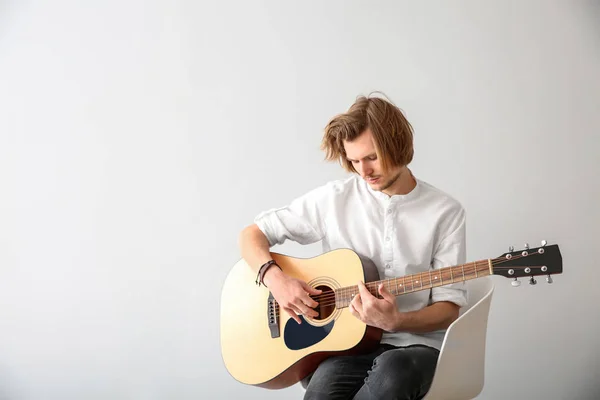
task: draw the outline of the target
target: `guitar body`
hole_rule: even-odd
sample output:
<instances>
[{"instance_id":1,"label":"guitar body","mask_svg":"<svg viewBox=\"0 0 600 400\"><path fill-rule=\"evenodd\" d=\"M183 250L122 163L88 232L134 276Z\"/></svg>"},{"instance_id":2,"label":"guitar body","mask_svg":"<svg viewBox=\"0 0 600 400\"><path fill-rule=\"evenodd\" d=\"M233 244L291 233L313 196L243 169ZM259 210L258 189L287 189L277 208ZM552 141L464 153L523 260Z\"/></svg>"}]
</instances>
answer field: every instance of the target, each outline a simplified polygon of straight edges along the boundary
<instances>
[{"instance_id":1,"label":"guitar body","mask_svg":"<svg viewBox=\"0 0 600 400\"><path fill-rule=\"evenodd\" d=\"M312 373L322 361L331 356L363 353L375 348L381 339L382 331L363 323L352 315L347 308L338 309L333 305L320 307L320 315L316 318L300 316L303 323L299 324L283 311L273 307L275 302L265 286L256 286L256 275L243 259L234 265L224 284L221 301L221 351L226 368L235 379L243 383L271 389L279 389L293 385ZM333 290L354 285L360 281L369 282L378 280L379 276L375 265L348 248L328 252L313 258L303 259L272 253L273 258L286 274L304 281L313 287L323 290L322 296Z\"/></svg>"}]
</instances>

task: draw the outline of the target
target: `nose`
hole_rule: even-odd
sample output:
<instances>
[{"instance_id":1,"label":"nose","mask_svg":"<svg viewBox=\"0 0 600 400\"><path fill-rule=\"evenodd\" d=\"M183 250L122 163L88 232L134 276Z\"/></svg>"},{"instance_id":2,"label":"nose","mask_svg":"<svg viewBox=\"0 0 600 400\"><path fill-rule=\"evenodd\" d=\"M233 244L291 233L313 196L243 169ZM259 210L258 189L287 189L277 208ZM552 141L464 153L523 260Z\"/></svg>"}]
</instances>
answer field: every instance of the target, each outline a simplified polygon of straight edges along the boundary
<instances>
[{"instance_id":1,"label":"nose","mask_svg":"<svg viewBox=\"0 0 600 400\"><path fill-rule=\"evenodd\" d=\"M373 169L367 164L366 163L361 161L359 164L359 172L361 176L365 177L370 175L373 173Z\"/></svg>"}]
</instances>

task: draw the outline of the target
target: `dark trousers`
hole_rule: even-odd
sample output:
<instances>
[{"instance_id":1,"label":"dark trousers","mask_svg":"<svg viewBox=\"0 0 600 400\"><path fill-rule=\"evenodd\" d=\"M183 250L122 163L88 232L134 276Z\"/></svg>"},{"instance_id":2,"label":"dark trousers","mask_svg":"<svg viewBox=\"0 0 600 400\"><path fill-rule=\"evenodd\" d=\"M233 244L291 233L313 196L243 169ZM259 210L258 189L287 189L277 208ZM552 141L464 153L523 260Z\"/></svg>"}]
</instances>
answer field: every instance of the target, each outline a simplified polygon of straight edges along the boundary
<instances>
[{"instance_id":1,"label":"dark trousers","mask_svg":"<svg viewBox=\"0 0 600 400\"><path fill-rule=\"evenodd\" d=\"M382 344L376 351L365 355L332 357L322 362L310 378L304 398L305 400L328 399L352 399L356 400L377 399L384 400L391 399L414 400L421 399L428 391L433 378L439 354L437 349L421 345L414 345L406 347L397 347L386 344Z\"/></svg>"}]
</instances>

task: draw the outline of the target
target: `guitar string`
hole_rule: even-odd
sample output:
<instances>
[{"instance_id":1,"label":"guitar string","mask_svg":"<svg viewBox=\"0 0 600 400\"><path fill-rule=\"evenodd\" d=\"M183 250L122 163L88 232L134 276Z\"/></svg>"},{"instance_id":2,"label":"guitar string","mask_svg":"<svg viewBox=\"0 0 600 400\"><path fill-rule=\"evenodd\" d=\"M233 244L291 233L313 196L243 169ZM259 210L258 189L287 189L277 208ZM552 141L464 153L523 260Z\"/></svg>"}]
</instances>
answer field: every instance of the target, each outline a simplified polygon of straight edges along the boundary
<instances>
[{"instance_id":1,"label":"guitar string","mask_svg":"<svg viewBox=\"0 0 600 400\"><path fill-rule=\"evenodd\" d=\"M354 287L346 287L330 291L325 295L317 295L314 297L310 297L314 300L318 299L322 301L318 303L320 307L336 306L338 300L342 302L349 302L352 298L348 296L342 296L340 290L352 291ZM488 261L475 261L477 262L468 263L461 266L457 266L456 268L463 272L466 277L477 273L475 271L487 271L489 266ZM414 280L412 283L411 289L406 290L407 286L403 276L398 278L399 279L403 279L404 284L404 290L401 294L406 294L414 292L415 286L421 287L423 286L416 285ZM374 285L370 282L366 284L368 289ZM276 316L278 316L279 307L276 303ZM358 292L358 286L354 286ZM379 298L379 292L375 295ZM484 266L485 262L485 269L480 267ZM464 280L458 280L458 282L462 282ZM333 303L329 301L334 300ZM429 272L423 272L426 274ZM395 277L390 279L396 279ZM457 283L456 281L452 283Z\"/></svg>"},{"instance_id":2,"label":"guitar string","mask_svg":"<svg viewBox=\"0 0 600 400\"><path fill-rule=\"evenodd\" d=\"M336 293L341 299L348 298L348 296L343 296L345 291L349 292L348 295L353 292L358 292L358 286L351 286L349 287L341 288L334 291L329 291L324 295L319 295L311 296L312 299L322 301L331 300L336 297ZM483 269L483 263L479 262L478 266L472 265L465 265L463 268L457 267L456 268L461 271L464 269L465 275L474 274L477 266L477 271L482 271L487 270L488 264L486 260L485 265L485 269ZM395 280L402 280L403 283L399 284L399 286L407 286L407 282L412 283L412 287L416 286L420 288L419 282L422 283L423 279L414 281L405 279L409 276L403 277L389 278ZM390 284L389 280L382 280L377 284L370 282L365 285L369 291L378 289L378 284ZM454 283L461 282L463 281L457 277L454 281ZM418 273L420 278L422 274L429 274L429 272ZM414 274L412 278L418 277ZM427 276L425 280L426 282L429 278ZM449 276L449 270L443 272L448 272ZM430 283L434 281L430 281Z\"/></svg>"},{"instance_id":3,"label":"guitar string","mask_svg":"<svg viewBox=\"0 0 600 400\"><path fill-rule=\"evenodd\" d=\"M347 301L351 298L347 296L342 296L342 291L350 291L358 290L358 286L350 286L326 292L328 293L324 295L317 295L311 298L315 300L320 299L319 306L324 307L336 305L337 300ZM489 264L488 260L480 260L458 266L451 267L445 272L449 272L451 268L457 268L461 276L464 269L464 276L475 274L476 276L478 272L487 272ZM524 256L522 255L515 256L510 259L500 258L490 259L492 265L496 265L535 255L540 253L534 252ZM423 281L418 287L419 290L415 291L416 281L410 282L411 289L406 290L406 277L389 278L395 280L402 279L404 283L404 289L402 293L396 293L395 296L420 291ZM494 269L525 269L527 266L499 266ZM376 290L379 286L372 282L366 284L368 289ZM279 316L279 304L275 301L275 308L276 316ZM423 274L430 274L431 270L417 274L420 276ZM459 279L459 283L471 279ZM389 280L384 280L380 283L386 283L390 284ZM333 300L333 302L323 303L321 302ZM376 297L381 296L376 291ZM456 279L450 283L457 283ZM429 284L433 286L432 282L430 279ZM536 266L529 266L531 268ZM444 284L439 286L445 286Z\"/></svg>"},{"instance_id":4,"label":"guitar string","mask_svg":"<svg viewBox=\"0 0 600 400\"><path fill-rule=\"evenodd\" d=\"M383 283L387 286L388 292L394 296L413 293L423 290L423 286L417 281L410 281L407 283L398 284L399 287L395 290L391 288L395 285L390 282ZM346 294L342 293L338 293L338 296L328 296L322 299L319 303L319 307L325 307L335 305L339 302L344 303L350 302L352 298L351 294L357 294L358 290L357 288L356 290L350 291ZM465 281L476 278L477 276L474 269L467 271L465 268ZM434 282L430 281L425 284L425 289L429 289L435 287L445 286L446 284L436 284L442 282L438 281ZM370 285L371 290L368 291L374 296L379 299L384 298ZM455 283L459 283L463 281L462 279L456 279L448 284ZM481 268L478 272L485 272ZM399 289L401 285L403 289Z\"/></svg>"},{"instance_id":5,"label":"guitar string","mask_svg":"<svg viewBox=\"0 0 600 400\"><path fill-rule=\"evenodd\" d=\"M459 266L451 267L452 268L456 268L460 273L464 268L465 274L474 273L476 269L484 271L488 269L488 260L483 261L481 260ZM351 286L348 287L337 289L333 291L329 291L324 295L320 295L310 296L313 300L318 301L328 300L335 297L335 292L341 295L343 291L353 292L358 290L358 286ZM373 290L377 289L378 285L371 282L366 284L368 289L372 288ZM499 258L492 260L492 264L499 264L506 261L506 260ZM403 277L390 278L390 279L406 281L407 276ZM417 274L422 278L421 274L429 274L429 271ZM379 283L389 283L389 280L383 280ZM527 256L518 256L521 258ZM445 273L451 270L446 271L442 271ZM412 277L416 277L417 273ZM442 272L438 270L435 272ZM415 284L415 281L411 282ZM459 280L460 283L462 280Z\"/></svg>"},{"instance_id":6,"label":"guitar string","mask_svg":"<svg viewBox=\"0 0 600 400\"><path fill-rule=\"evenodd\" d=\"M311 296L312 299L319 302L319 306L324 307L335 305L337 301L325 303L322 302L338 299L344 301L348 301L351 297L343 295L342 291L347 291L351 293L358 290L358 286L352 286L329 291L323 295L319 295ZM457 269L460 276L463 269L465 276L471 276L480 272L487 272L489 264L487 260L482 260L451 267ZM395 295L415 292L415 286L419 289L421 289L423 281L428 279L421 279L419 286L419 280L410 282L407 286L405 277L399 277L388 280L383 280L379 282L383 284L392 285L389 280L393 279L397 282L398 278L404 282L398 286L404 285L404 290L400 293L396 292ZM502 258L491 259L492 266L538 254L537 252L524 256L522 255L516 256L510 259ZM366 284L367 289L376 291L376 297L380 298L378 291L378 284L370 282ZM527 266L509 266L505 267L501 266L496 269L523 269ZM452 283L462 282L462 279L455 279L451 278ZM430 275L430 271L417 274L422 278L422 274ZM449 268L448 270L439 275L447 275L451 272ZM436 287L432 280L429 280L429 285ZM412 289L405 290L408 285ZM439 270L434 272L440 272ZM446 286L443 284L440 286Z\"/></svg>"},{"instance_id":7,"label":"guitar string","mask_svg":"<svg viewBox=\"0 0 600 400\"><path fill-rule=\"evenodd\" d=\"M388 292L394 296L413 293L423 290L423 287L416 281L404 284L403 289L398 289L398 292L389 288L394 284L388 284ZM352 300L351 296L330 296L320 301L318 307L338 306L337 305L339 301L343 304L348 303ZM470 280L472 278L476 278L475 271L473 268L469 273L465 268L465 277L464 281ZM438 285L430 283L425 283L426 289L429 289L435 287L445 286L447 284ZM368 291L378 299L384 298L378 293L374 293L370 290ZM463 282L463 279L455 279L453 283L458 283ZM480 269L479 272L482 272L486 270ZM346 305L341 308L348 306Z\"/></svg>"}]
</instances>

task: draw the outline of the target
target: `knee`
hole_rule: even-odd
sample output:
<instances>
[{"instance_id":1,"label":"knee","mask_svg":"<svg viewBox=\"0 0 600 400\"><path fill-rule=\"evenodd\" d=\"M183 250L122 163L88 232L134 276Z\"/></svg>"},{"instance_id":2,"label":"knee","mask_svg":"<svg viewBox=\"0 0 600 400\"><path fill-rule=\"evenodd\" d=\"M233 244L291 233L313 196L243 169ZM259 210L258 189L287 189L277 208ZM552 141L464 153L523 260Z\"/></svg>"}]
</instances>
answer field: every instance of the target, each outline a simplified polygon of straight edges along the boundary
<instances>
[{"instance_id":1,"label":"knee","mask_svg":"<svg viewBox=\"0 0 600 400\"><path fill-rule=\"evenodd\" d=\"M343 357L332 357L325 360L319 364L318 368L314 371L313 377L318 377L328 378L337 371L343 368L347 362Z\"/></svg>"},{"instance_id":2,"label":"knee","mask_svg":"<svg viewBox=\"0 0 600 400\"><path fill-rule=\"evenodd\" d=\"M418 358L416 357L410 352L403 350L387 351L375 359L374 367L379 370L394 372L395 376L402 375L410 376L418 370Z\"/></svg>"},{"instance_id":3,"label":"knee","mask_svg":"<svg viewBox=\"0 0 600 400\"><path fill-rule=\"evenodd\" d=\"M372 372L373 374L377 374L377 377L381 384L385 386L405 386L411 382L415 381L419 378L419 373L416 367L414 358L400 352L393 354L396 352L387 352L380 356L375 362Z\"/></svg>"},{"instance_id":4,"label":"knee","mask_svg":"<svg viewBox=\"0 0 600 400\"><path fill-rule=\"evenodd\" d=\"M366 383L371 390L379 393L386 398L391 398L390 395L395 394L397 398L408 399L417 398L423 389L427 387L431 380L428 373L424 370L418 359L412 354L402 351L388 351L377 358L374 365L367 378Z\"/></svg>"},{"instance_id":5,"label":"knee","mask_svg":"<svg viewBox=\"0 0 600 400\"><path fill-rule=\"evenodd\" d=\"M319 392L323 390L332 380L335 373L341 369L345 361L342 360L336 357L327 359L320 364L314 373L302 380L302 386L306 389L308 393Z\"/></svg>"}]
</instances>

